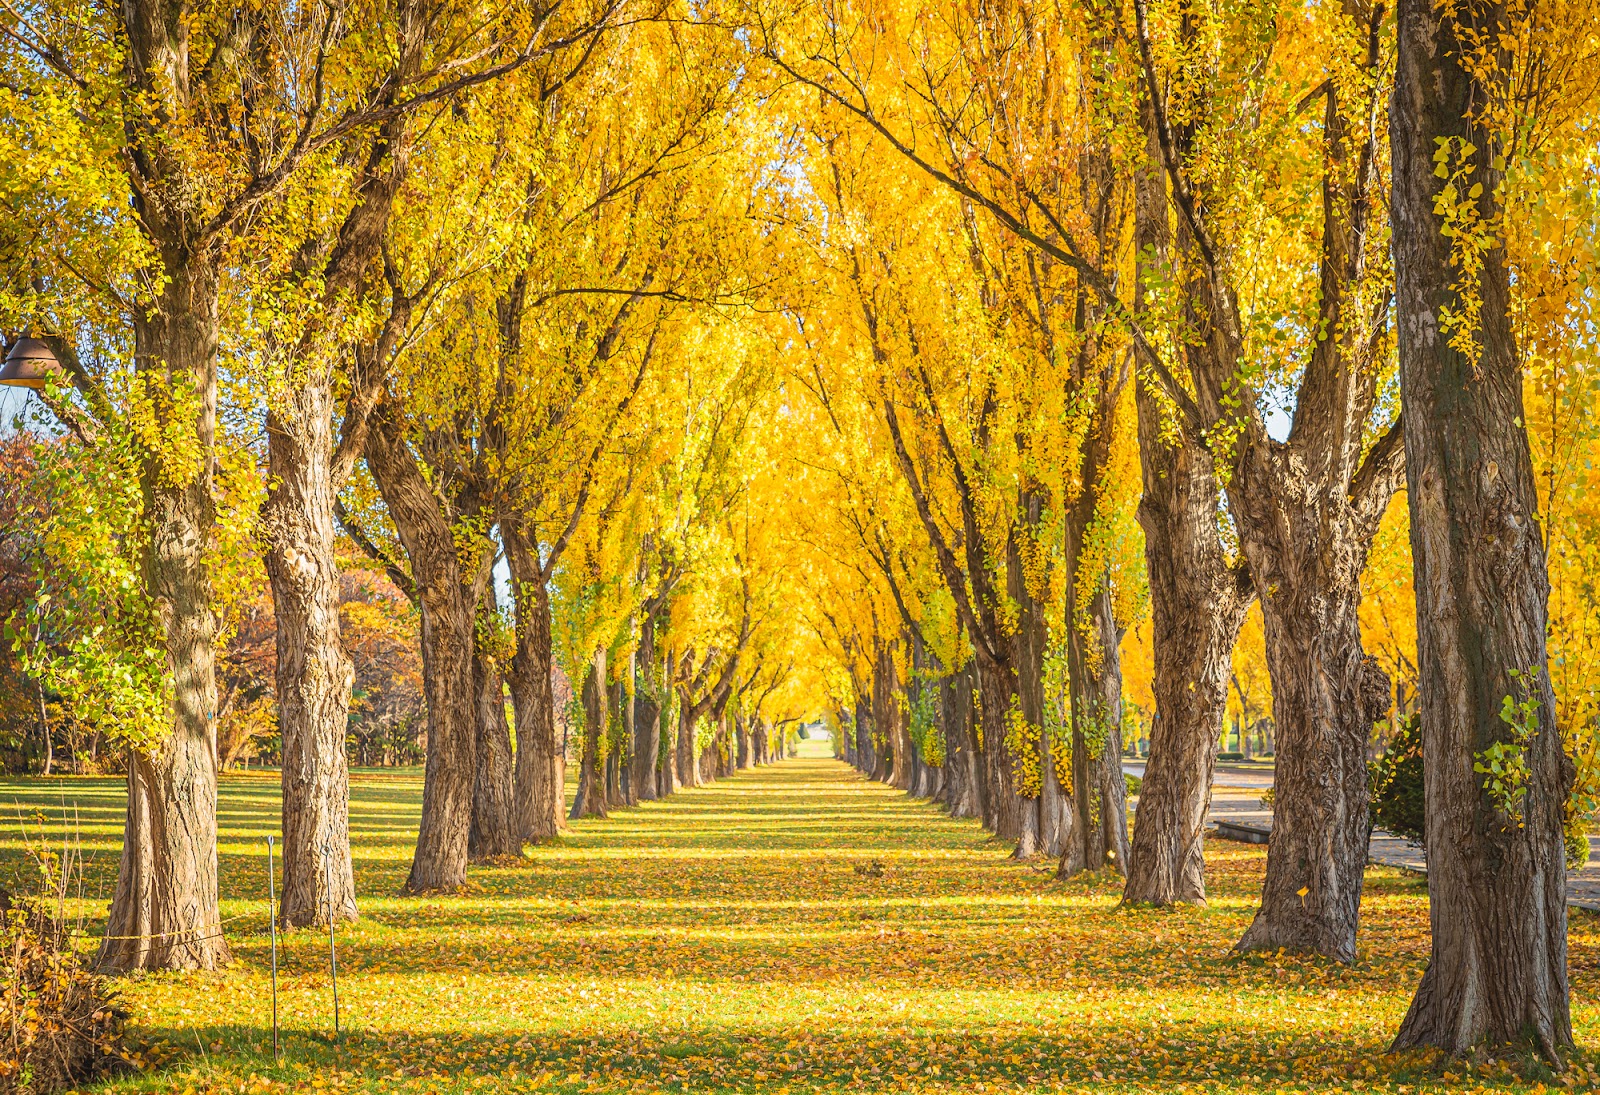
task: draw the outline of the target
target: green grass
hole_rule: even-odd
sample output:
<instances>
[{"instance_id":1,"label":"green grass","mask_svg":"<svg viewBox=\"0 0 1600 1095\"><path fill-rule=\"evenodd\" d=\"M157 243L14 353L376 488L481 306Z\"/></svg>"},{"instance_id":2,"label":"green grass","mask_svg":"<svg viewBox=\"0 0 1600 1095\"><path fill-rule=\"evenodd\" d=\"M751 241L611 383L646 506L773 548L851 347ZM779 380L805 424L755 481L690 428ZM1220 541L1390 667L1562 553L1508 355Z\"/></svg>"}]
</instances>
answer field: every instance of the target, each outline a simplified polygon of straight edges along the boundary
<instances>
[{"instance_id":1,"label":"green grass","mask_svg":"<svg viewBox=\"0 0 1600 1095\"><path fill-rule=\"evenodd\" d=\"M275 773L228 774L222 782L220 872L235 964L222 974L145 976L120 985L149 1069L111 1084L112 1090L489 1092L1170 1091L1181 1085L1216 1091L1533 1090L1540 1069L1525 1060L1477 1067L1383 1054L1426 961L1426 892L1417 880L1378 868L1368 875L1360 962L1350 969L1298 958L1227 954L1252 913L1264 862L1262 848L1217 842L1207 850L1213 900L1205 910L1120 910L1111 876L1056 883L1044 864L1017 864L973 822L957 822L817 756L765 768L599 821L585 821L517 866L474 868L469 893L447 898L401 899L421 793L417 771L357 771L351 811L362 921L339 931L342 1039L332 1038L325 933L296 932L281 947L280 1001L286 1062L271 1060L264 837L278 827ZM0 881L25 869L17 820L44 811L51 841L60 842L63 804L76 815L90 893L110 894L121 827L119 780L0 781ZM1595 1044L1600 935L1586 916L1572 925L1574 1007L1581 1045ZM103 919L105 897L84 904ZM877 860L882 876L856 872Z\"/></svg>"}]
</instances>

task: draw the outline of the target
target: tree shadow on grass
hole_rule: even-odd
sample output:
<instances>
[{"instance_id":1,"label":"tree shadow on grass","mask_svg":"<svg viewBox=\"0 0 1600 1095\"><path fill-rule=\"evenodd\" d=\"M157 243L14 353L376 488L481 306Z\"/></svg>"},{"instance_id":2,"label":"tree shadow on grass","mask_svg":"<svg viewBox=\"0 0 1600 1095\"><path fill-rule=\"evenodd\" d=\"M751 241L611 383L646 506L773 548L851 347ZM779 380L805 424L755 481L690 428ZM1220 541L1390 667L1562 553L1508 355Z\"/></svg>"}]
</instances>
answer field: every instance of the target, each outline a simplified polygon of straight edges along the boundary
<instances>
[{"instance_id":1,"label":"tree shadow on grass","mask_svg":"<svg viewBox=\"0 0 1600 1095\"><path fill-rule=\"evenodd\" d=\"M1242 1030L1225 1015L1175 1022L1136 1009L1116 1018L1103 1016L1088 1029L1054 1029L1018 1034L1014 1026L966 1026L956 1030L908 1016L838 1017L797 1029L756 1015L738 1026L614 1024L585 1031L356 1028L335 1039L330 1033L293 1025L282 1032L283 1063L273 1060L269 1028L232 1024L152 1029L150 1054L159 1062L131 1086L181 1089L192 1076L205 1079L217 1090L230 1090L235 1078L257 1077L303 1090L333 1076L341 1087L400 1092L451 1091L786 1091L794 1093L903 1089L923 1091L1038 1090L1062 1085L1163 1090L1184 1082L1225 1090L1269 1090L1285 1084L1308 1090L1348 1090L1353 1080L1412 1084L1437 1078L1451 1066L1427 1055L1385 1056L1373 1030L1319 1031L1259 1020ZM1532 1059L1484 1068L1478 1079L1546 1081L1552 1077Z\"/></svg>"}]
</instances>

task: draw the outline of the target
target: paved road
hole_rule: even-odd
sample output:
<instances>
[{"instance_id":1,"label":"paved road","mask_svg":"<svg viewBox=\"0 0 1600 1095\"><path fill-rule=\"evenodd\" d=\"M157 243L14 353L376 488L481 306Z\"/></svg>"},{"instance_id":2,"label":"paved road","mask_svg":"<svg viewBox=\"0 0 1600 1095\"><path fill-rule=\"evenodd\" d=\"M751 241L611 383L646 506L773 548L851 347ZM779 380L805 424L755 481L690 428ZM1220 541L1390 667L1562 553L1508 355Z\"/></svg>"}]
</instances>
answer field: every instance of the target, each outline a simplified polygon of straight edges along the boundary
<instances>
[{"instance_id":1,"label":"paved road","mask_svg":"<svg viewBox=\"0 0 1600 1095\"><path fill-rule=\"evenodd\" d=\"M1225 777L1221 766L1208 817L1208 821L1227 820L1270 830L1272 821L1271 811L1261 805L1259 792L1230 786L1232 777ZM1374 830L1369 847L1369 858L1374 862L1422 874L1426 874L1426 861L1422 846L1380 830ZM1568 875L1568 904L1572 906L1600 914L1600 835L1590 835L1591 857L1587 865Z\"/></svg>"},{"instance_id":2,"label":"paved road","mask_svg":"<svg viewBox=\"0 0 1600 1095\"><path fill-rule=\"evenodd\" d=\"M1239 764L1219 763L1216 768L1215 785L1219 787L1234 787L1266 789L1272 786L1273 776L1271 766L1259 764ZM1129 774L1143 779L1146 761L1142 760L1123 760L1123 770Z\"/></svg>"}]
</instances>

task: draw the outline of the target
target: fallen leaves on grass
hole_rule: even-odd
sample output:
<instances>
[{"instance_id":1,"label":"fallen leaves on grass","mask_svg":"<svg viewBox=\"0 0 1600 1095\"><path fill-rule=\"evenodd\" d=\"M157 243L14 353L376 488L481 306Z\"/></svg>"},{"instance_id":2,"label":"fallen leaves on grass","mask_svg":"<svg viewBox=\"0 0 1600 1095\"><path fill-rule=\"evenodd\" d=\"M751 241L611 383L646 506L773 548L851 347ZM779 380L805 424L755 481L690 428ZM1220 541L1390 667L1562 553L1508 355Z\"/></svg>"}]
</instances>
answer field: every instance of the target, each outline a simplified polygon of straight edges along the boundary
<instances>
[{"instance_id":1,"label":"fallen leaves on grass","mask_svg":"<svg viewBox=\"0 0 1600 1095\"><path fill-rule=\"evenodd\" d=\"M225 915L261 913L231 940L237 964L219 975L150 977L128 984L125 997L153 1068L119 1087L213 1095L236 1091L753 1093L908 1092L1480 1092L1594 1089L1597 1060L1581 1050L1568 1073L1555 1078L1531 1058L1477 1063L1384 1053L1428 957L1426 890L1418 880L1380 869L1367 878L1361 960L1349 967L1294 956L1227 953L1253 913L1265 858L1261 848L1220 844L1208 847L1209 907L1123 910L1114 874L1058 882L1016 863L979 829L823 761L795 761L588 822L515 864L473 867L472 893L400 899L420 786L411 774L357 782L351 816L363 919L339 930L342 1038L332 1039L325 934L298 931L283 941L280 992L286 1061L271 1060L262 863L252 845L276 824L273 802L252 778L223 780ZM1573 920L1575 1024L1586 1047L1600 1034L1600 1015L1589 1003L1600 980L1600 919Z\"/></svg>"}]
</instances>

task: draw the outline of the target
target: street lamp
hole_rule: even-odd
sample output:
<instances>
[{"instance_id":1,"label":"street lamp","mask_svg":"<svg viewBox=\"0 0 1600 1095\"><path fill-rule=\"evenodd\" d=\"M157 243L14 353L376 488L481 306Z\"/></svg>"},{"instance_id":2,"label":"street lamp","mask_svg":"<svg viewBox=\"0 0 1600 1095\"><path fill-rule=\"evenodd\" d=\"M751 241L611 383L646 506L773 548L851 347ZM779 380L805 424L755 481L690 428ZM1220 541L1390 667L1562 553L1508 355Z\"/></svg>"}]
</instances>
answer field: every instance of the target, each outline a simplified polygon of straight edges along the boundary
<instances>
[{"instance_id":1,"label":"street lamp","mask_svg":"<svg viewBox=\"0 0 1600 1095\"><path fill-rule=\"evenodd\" d=\"M0 385L16 386L37 389L44 389L51 375L60 373L61 367L56 357L44 341L30 337L20 337L12 345L0 370Z\"/></svg>"}]
</instances>

